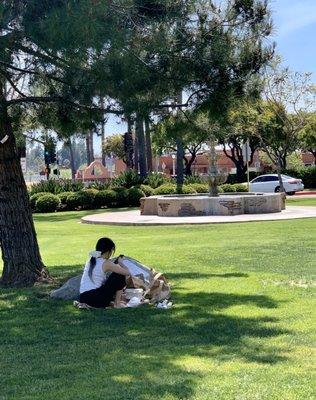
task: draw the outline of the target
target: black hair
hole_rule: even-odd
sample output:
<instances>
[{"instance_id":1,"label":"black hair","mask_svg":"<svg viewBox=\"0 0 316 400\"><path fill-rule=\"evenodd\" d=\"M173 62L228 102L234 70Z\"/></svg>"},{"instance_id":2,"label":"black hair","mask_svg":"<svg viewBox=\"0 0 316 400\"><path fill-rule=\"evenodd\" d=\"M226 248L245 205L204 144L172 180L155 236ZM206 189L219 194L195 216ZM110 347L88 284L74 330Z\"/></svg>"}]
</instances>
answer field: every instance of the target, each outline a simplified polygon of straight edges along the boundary
<instances>
[{"instance_id":1,"label":"black hair","mask_svg":"<svg viewBox=\"0 0 316 400\"><path fill-rule=\"evenodd\" d=\"M104 237L99 239L96 245L96 251L100 251L101 253L102 254L107 252L111 252L113 255L115 252L115 244L111 239ZM94 268L96 264L96 258L91 256L89 270L88 274L91 280L92 280L92 273Z\"/></svg>"}]
</instances>

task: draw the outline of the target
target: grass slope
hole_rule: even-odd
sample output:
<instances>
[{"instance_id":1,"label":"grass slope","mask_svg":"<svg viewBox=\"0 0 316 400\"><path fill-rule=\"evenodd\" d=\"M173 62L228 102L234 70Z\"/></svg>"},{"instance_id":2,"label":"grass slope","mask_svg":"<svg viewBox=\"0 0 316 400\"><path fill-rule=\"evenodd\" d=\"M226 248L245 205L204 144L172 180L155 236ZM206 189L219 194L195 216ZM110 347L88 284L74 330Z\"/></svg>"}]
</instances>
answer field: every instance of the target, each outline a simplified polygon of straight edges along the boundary
<instances>
[{"instance_id":1,"label":"grass slope","mask_svg":"<svg viewBox=\"0 0 316 400\"><path fill-rule=\"evenodd\" d=\"M173 284L174 308L166 311L149 308L103 311L81 311L74 309L69 302L53 301L47 298L48 287L41 286L23 290L0 290L0 372L1 378L0 399L27 399L38 400L59 399L154 400L190 399L194 400L313 399L313 358L312 347L315 342L313 313L315 309L313 280L315 276L316 219L224 225L168 227L119 227L82 225L77 222L83 213L69 213L34 216L43 258L51 273L61 281L79 272L88 253L100 236L110 236L117 244L117 252L130 255L166 273Z\"/></svg>"}]
</instances>

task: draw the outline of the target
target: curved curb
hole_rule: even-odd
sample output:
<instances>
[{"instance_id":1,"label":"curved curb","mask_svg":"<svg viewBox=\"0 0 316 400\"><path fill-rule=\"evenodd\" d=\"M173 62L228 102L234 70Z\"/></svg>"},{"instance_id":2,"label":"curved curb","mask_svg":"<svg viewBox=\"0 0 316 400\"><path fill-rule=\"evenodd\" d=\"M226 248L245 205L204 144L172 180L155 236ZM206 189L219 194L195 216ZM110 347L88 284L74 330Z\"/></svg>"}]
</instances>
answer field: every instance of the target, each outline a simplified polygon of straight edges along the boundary
<instances>
[{"instance_id":1,"label":"curved curb","mask_svg":"<svg viewBox=\"0 0 316 400\"><path fill-rule=\"evenodd\" d=\"M260 222L261 221L281 221L295 219L316 218L316 207L291 206L287 206L287 209L279 213L263 214L247 214L231 216L208 216L186 217L171 217L147 216L140 215L139 210L117 212L113 213L109 212L101 214L92 215L81 218L81 223L86 224L105 225L128 226L168 226L191 225L219 224L230 223Z\"/></svg>"}]
</instances>

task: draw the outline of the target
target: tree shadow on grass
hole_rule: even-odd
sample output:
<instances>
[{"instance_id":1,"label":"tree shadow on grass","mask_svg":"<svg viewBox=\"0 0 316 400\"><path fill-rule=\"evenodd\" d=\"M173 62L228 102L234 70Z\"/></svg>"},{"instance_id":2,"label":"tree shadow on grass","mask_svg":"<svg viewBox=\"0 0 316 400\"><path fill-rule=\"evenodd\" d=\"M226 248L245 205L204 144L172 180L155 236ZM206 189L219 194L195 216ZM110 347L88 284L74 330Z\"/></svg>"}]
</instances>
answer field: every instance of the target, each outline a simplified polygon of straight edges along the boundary
<instances>
[{"instance_id":1,"label":"tree shadow on grass","mask_svg":"<svg viewBox=\"0 0 316 400\"><path fill-rule=\"evenodd\" d=\"M167 273L168 278L173 280L190 279L201 279L214 278L212 277L219 278L245 278L249 277L249 275L245 273L232 272L230 273L208 273L185 272L181 273Z\"/></svg>"},{"instance_id":2,"label":"tree shadow on grass","mask_svg":"<svg viewBox=\"0 0 316 400\"><path fill-rule=\"evenodd\" d=\"M109 400L122 398L146 400L168 398L191 399L200 379L209 374L214 362L258 363L272 365L286 360L285 355L270 343L271 339L290 332L277 327L278 320L270 316L246 317L227 314L225 310L236 305L240 306L273 309L279 304L267 296L201 292L187 293L175 292L176 306L170 310L159 310L149 307L134 309L81 311L73 308L71 302L57 301L38 295L44 291L44 287L21 290L3 290L0 296L0 319L1 355L6 354L4 361L7 373L4 384L7 396L12 395L10 377L19 363L19 373L23 374L28 369L29 379L42 382L34 399L43 398L43 393L54 390L50 398L72 399L76 395L93 399L105 398ZM22 381L15 395L24 394L28 387ZM195 369L190 366L192 359L197 360L199 366ZM97 387L97 393L92 392Z\"/></svg>"},{"instance_id":3,"label":"tree shadow on grass","mask_svg":"<svg viewBox=\"0 0 316 400\"><path fill-rule=\"evenodd\" d=\"M93 209L89 210L75 211L66 211L53 213L41 214L33 214L33 218L35 222L65 222L68 220L76 220L80 221L80 219L86 216L91 215L109 212L116 212L127 211L137 209L135 208L124 207L124 208L99 209L97 210Z\"/></svg>"}]
</instances>

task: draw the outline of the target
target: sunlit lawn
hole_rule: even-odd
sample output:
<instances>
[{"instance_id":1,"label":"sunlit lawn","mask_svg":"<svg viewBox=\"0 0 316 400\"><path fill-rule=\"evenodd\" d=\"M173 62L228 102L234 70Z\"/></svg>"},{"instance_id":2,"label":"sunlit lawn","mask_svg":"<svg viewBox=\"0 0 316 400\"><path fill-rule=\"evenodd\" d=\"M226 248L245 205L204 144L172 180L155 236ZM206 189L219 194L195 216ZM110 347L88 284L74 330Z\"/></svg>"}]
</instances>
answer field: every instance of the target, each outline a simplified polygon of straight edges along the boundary
<instances>
[{"instance_id":1,"label":"sunlit lawn","mask_svg":"<svg viewBox=\"0 0 316 400\"><path fill-rule=\"evenodd\" d=\"M50 300L47 296L49 288L44 286L23 290L2 290L0 297L0 399L53 399L156 400L191 399L195 400L314 399L316 379L312 379L313 356L312 348L315 343L315 304L314 300L316 259L316 219L202 226L160 227L118 227L83 225L78 222L83 213L74 212L34 216L44 262L59 282L80 272L89 250L93 248L97 237L110 236L117 244L117 252L130 255L166 273L173 284L174 307L170 310L158 310L151 308L130 309L111 311L79 311L68 302Z\"/></svg>"}]
</instances>

